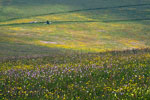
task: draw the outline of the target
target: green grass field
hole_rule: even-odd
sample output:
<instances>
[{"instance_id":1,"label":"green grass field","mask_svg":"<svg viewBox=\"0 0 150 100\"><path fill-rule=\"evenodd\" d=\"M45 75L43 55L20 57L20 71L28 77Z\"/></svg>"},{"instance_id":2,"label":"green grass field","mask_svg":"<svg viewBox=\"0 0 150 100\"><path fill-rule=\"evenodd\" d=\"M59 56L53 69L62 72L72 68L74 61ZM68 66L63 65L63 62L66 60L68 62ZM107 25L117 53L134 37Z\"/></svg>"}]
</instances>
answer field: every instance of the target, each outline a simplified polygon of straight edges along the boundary
<instances>
[{"instance_id":1,"label":"green grass field","mask_svg":"<svg viewBox=\"0 0 150 100\"><path fill-rule=\"evenodd\" d=\"M150 0L114 0L116 1L108 0L0 0L0 99L5 100L21 100L19 99L36 100L38 99L43 100L100 100L143 100L141 99L150 100L150 62L150 16ZM49 25L44 22L48 21L53 22Z\"/></svg>"},{"instance_id":2,"label":"green grass field","mask_svg":"<svg viewBox=\"0 0 150 100\"><path fill-rule=\"evenodd\" d=\"M11 19L23 17L27 17L32 16L45 14L52 13L68 11L80 9L93 8L110 7L126 5L144 4L149 4L150 2L149 0L144 0L140 1L136 0L128 1L130 0L116 0L115 2L111 0L105 0L107 1L101 0L68 0L43 0L45 1L39 0L32 0L28 1L24 0L0 0L0 13L1 13L0 17L0 21L6 21L9 19ZM138 13L141 11L136 12L135 9L130 9L132 10L125 12L129 14L125 16L127 17L131 17L133 13ZM115 15L117 15L122 16L120 14L110 10L109 12ZM141 13L140 16L142 16ZM144 9L139 9L142 10Z\"/></svg>"},{"instance_id":3,"label":"green grass field","mask_svg":"<svg viewBox=\"0 0 150 100\"><path fill-rule=\"evenodd\" d=\"M72 0L68 1L69 0L57 1L59 0L52 1L48 0L44 1L39 0L35 2L34 0L27 1L23 0L19 1L20 0L11 0L5 1L1 0L0 7L1 8L0 23L0 57L2 58L7 56L11 57L14 56L20 56L37 55L44 54L51 53L51 49L59 48L60 49L69 49L89 52L101 52L115 50L121 50L137 48L148 48L150 44L149 43L150 30L149 25L150 8L149 6L150 2L147 0L140 2L135 0L129 1L121 1L119 0L114 2L110 0L106 1L98 0L93 1L89 0L85 2L85 0L80 1L76 0ZM43 23L28 24L33 21L42 22L46 22L46 20L52 21L52 25L46 25ZM93 8L104 8L106 9L89 10L85 10ZM126 7L119 7L121 6L128 6ZM80 9L82 11L75 11ZM72 11L74 12L67 12Z\"/></svg>"}]
</instances>

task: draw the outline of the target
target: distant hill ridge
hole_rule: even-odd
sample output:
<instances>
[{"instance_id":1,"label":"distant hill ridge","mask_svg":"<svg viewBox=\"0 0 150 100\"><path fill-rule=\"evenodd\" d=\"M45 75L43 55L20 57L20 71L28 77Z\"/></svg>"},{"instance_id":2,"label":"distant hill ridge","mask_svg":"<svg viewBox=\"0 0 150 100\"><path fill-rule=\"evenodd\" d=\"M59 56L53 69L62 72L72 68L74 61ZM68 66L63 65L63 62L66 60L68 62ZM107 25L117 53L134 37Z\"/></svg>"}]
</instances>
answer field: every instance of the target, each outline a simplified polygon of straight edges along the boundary
<instances>
[{"instance_id":1,"label":"distant hill ridge","mask_svg":"<svg viewBox=\"0 0 150 100\"><path fill-rule=\"evenodd\" d=\"M0 21L5 21L9 19L21 18L31 16L41 15L45 15L47 14L61 12L72 11L80 9L87 9L100 8L120 6L129 5L147 4L150 4L150 1L146 0L142 0L142 2L140 2L137 0L114 0L116 1L108 0L1 0L0 3Z\"/></svg>"}]
</instances>

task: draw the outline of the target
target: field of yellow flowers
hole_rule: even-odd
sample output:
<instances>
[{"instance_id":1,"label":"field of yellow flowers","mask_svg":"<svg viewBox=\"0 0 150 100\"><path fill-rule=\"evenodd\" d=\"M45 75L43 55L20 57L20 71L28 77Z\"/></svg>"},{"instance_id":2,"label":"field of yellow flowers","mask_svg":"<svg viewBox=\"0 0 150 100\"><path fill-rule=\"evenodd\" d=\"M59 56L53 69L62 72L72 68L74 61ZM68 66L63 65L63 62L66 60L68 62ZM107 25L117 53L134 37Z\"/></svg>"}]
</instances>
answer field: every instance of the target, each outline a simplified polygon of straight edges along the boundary
<instances>
[{"instance_id":1,"label":"field of yellow flowers","mask_svg":"<svg viewBox=\"0 0 150 100\"><path fill-rule=\"evenodd\" d=\"M21 59L13 59L9 60L9 59L1 61L0 66L0 99L5 100L20 100L24 99L31 100L62 100L144 100L150 100L150 49L139 49L141 50L134 49L135 50L115 51L100 53L93 53L71 52L67 52L60 54L54 54L48 57L27 58Z\"/></svg>"}]
</instances>

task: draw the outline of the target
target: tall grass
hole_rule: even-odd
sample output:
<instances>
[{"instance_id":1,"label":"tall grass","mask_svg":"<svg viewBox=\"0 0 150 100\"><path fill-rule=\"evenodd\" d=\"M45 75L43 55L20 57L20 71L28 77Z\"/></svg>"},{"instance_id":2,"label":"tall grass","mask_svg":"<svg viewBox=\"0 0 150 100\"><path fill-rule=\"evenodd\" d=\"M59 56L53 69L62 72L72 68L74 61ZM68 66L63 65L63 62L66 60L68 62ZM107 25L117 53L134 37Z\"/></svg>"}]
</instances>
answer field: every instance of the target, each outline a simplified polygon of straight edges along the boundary
<instances>
[{"instance_id":1,"label":"tall grass","mask_svg":"<svg viewBox=\"0 0 150 100\"><path fill-rule=\"evenodd\" d=\"M42 99L40 100L49 99L53 100L55 99L60 100L64 99L65 100L85 100L110 99L108 100L125 99L135 100L148 99L150 98L150 72L149 64L150 56L150 50L146 49L144 50L130 50L121 52L117 51L102 53L85 53L87 54L81 53L73 53L66 52L65 54L55 55L49 57L26 59L15 60L5 61L1 63L0 80L0 99L13 99L17 100L22 99L33 99L31 100Z\"/></svg>"}]
</instances>

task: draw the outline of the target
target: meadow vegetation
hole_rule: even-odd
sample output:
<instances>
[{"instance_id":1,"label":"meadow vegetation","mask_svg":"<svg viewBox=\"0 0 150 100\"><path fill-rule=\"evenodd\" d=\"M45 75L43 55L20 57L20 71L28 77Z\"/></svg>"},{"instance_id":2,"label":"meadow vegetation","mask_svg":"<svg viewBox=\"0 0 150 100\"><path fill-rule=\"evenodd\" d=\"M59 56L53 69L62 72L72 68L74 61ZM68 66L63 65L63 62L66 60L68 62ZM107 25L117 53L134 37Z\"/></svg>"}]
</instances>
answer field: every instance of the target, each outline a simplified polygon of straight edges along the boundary
<instances>
[{"instance_id":1,"label":"meadow vegetation","mask_svg":"<svg viewBox=\"0 0 150 100\"><path fill-rule=\"evenodd\" d=\"M2 18L0 24L0 49L1 47L0 57L5 57L5 55L10 56L20 56L41 54L47 54L48 50L50 54L51 52L50 48L54 48L78 50L94 52L101 52L115 50L121 50L137 48L148 48L150 44L149 38L150 24L148 19L150 15L149 0L144 0L141 2L137 2L136 0L128 1L122 1L118 0L114 2L114 1L110 0L106 1L98 0L93 1L89 0L85 2L84 0L80 0L80 4L78 0L73 0L67 1L69 0L57 1L59 0L52 1L48 0L44 1L39 0L35 2L32 0L28 1L22 0L21 1L15 0L9 0L6 2L1 0L1 12L5 12L5 14L1 13ZM109 9L88 10L84 10L85 9L94 8L102 8L104 7ZM76 10L78 9L83 9L81 12L67 12L70 11ZM69 5L68 9L63 8L58 6ZM49 25L44 24L48 20L53 23ZM120 7L124 5L136 5L138 6ZM13 16L9 15L11 11L19 14L12 14ZM17 11L13 11L13 8L19 9ZM5 11L8 7L10 12ZM32 23L30 22L37 21L37 23ZM108 8L110 7L119 7L117 8ZM147 4L145 5L139 5L141 4ZM58 14L52 14L56 12ZM3 19L3 17L6 18L8 19ZM41 50L36 50L39 48ZM54 6L56 6L56 10ZM45 49L47 50L45 53ZM67 13L60 13L65 12Z\"/></svg>"},{"instance_id":2,"label":"meadow vegetation","mask_svg":"<svg viewBox=\"0 0 150 100\"><path fill-rule=\"evenodd\" d=\"M44 100L48 99L53 100L116 100L143 100L141 99L149 100L150 96L150 38L150 0L142 0L140 3L139 0L83 0L0 0L0 99L5 100L18 100L23 99L32 100L36 99ZM53 23L50 24L44 24L47 20ZM100 9L90 10L94 8L98 8ZM128 7L119 7L121 6L130 6Z\"/></svg>"},{"instance_id":3,"label":"meadow vegetation","mask_svg":"<svg viewBox=\"0 0 150 100\"><path fill-rule=\"evenodd\" d=\"M67 52L59 54L54 54L48 57L29 58L23 59L5 60L0 63L1 66L0 71L0 97L2 100L9 99L13 99L18 100L23 99L34 100L38 99L43 100L47 99L54 100L100 100L98 99L107 100L115 100L119 99L124 100L139 100L143 99L148 100L150 97L150 62L149 64L150 58L150 49L143 49L141 50L134 50L118 51L114 51L102 53L91 53Z\"/></svg>"}]
</instances>

